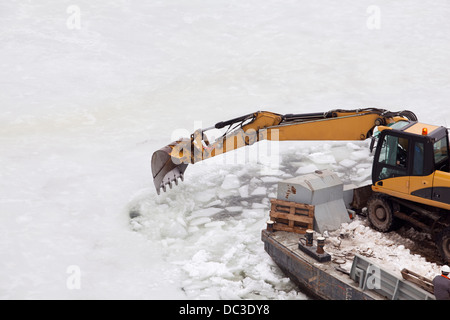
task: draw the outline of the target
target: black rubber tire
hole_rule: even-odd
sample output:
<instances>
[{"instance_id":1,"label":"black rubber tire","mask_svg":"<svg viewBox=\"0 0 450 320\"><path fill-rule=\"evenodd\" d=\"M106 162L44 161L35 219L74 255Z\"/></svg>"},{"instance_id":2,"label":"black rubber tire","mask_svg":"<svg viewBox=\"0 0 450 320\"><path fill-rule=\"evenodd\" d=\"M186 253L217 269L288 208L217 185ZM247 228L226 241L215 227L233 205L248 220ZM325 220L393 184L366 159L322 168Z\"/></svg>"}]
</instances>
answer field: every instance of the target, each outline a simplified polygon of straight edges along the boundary
<instances>
[{"instance_id":1,"label":"black rubber tire","mask_svg":"<svg viewBox=\"0 0 450 320\"><path fill-rule=\"evenodd\" d=\"M437 242L436 242L439 252L444 263L450 263L450 228L446 228L440 233L439 234L437 238Z\"/></svg>"},{"instance_id":2,"label":"black rubber tire","mask_svg":"<svg viewBox=\"0 0 450 320\"><path fill-rule=\"evenodd\" d=\"M391 231L394 227L395 221L393 213L393 208L392 203L387 196L375 194L368 200L367 206L368 212L367 218L372 228L378 231L383 232L387 232Z\"/></svg>"}]
</instances>

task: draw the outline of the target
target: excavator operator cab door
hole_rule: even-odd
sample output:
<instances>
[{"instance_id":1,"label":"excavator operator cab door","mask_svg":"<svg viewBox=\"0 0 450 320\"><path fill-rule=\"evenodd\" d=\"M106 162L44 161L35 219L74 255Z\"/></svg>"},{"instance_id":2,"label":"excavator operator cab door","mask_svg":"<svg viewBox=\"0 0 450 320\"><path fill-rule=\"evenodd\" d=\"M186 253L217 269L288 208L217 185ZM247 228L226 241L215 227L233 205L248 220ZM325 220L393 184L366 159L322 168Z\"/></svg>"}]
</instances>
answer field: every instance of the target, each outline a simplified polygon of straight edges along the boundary
<instances>
[{"instance_id":1,"label":"excavator operator cab door","mask_svg":"<svg viewBox=\"0 0 450 320\"><path fill-rule=\"evenodd\" d=\"M372 177L375 190L387 193L399 197L404 198L419 186L421 189L426 188L430 188L429 193L422 195L427 198L431 198L431 190L433 182L433 160L431 156L433 151L433 145L428 137L413 134L409 134L402 131L394 130L385 130L381 132L374 158Z\"/></svg>"},{"instance_id":2,"label":"excavator operator cab door","mask_svg":"<svg viewBox=\"0 0 450 320\"><path fill-rule=\"evenodd\" d=\"M438 206L445 209L450 210L450 153L447 129L443 128L444 134L440 134L435 140L433 144L433 149L434 169L435 171L433 181L433 189L431 195L431 200L435 202L439 202Z\"/></svg>"}]
</instances>

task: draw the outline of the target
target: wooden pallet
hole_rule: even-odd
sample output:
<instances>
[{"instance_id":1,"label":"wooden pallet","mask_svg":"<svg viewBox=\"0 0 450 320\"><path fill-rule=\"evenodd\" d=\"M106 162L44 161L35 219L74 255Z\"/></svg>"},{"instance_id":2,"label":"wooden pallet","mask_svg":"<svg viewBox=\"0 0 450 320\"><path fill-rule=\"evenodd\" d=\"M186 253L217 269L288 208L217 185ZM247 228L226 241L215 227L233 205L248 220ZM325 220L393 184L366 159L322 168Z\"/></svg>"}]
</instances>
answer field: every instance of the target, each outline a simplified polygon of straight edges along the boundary
<instances>
[{"instance_id":1,"label":"wooden pallet","mask_svg":"<svg viewBox=\"0 0 450 320\"><path fill-rule=\"evenodd\" d=\"M314 206L312 205L303 204L275 199L271 199L271 204L270 219L275 222L273 225L273 230L292 232L301 234L305 234L307 229L313 229L314 213Z\"/></svg>"},{"instance_id":2,"label":"wooden pallet","mask_svg":"<svg viewBox=\"0 0 450 320\"><path fill-rule=\"evenodd\" d=\"M426 278L412 271L405 268L401 270L402 277L406 280L411 282L417 285L421 288L433 294L434 294L434 286L432 280Z\"/></svg>"}]
</instances>

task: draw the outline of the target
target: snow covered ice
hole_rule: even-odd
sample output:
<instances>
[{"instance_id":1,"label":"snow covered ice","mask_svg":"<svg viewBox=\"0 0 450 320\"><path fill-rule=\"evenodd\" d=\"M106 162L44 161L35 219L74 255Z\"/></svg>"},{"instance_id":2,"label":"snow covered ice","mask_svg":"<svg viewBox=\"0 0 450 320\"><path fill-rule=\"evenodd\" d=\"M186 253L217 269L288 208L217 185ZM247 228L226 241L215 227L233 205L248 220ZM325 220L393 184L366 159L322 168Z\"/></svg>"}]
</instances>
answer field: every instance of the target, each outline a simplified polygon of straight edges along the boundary
<instances>
[{"instance_id":1,"label":"snow covered ice","mask_svg":"<svg viewBox=\"0 0 450 320\"><path fill-rule=\"evenodd\" d=\"M370 178L371 156L367 153L368 142L285 142L280 149L280 165L276 174L268 174L267 164L255 162L227 164L219 157L187 168L185 182L158 197L154 189L150 169L150 157L153 152L182 135L218 122L259 110L273 111L281 114L325 111L335 108L379 107L395 111L405 109L414 111L421 121L446 126L450 123L449 99L450 5L444 0L428 3L416 0L407 2L376 1L381 13L379 29L367 28L369 1L340 1L322 0L305 3L288 0L238 1L130 1L124 0L59 2L3 1L0 5L1 79L0 102L0 299L229 299L305 299L275 265L264 251L260 233L268 216L269 198L275 194L277 180L318 169L332 168L346 183L362 184ZM80 269L79 288L69 288L72 266ZM435 272L426 263L424 272Z\"/></svg>"}]
</instances>

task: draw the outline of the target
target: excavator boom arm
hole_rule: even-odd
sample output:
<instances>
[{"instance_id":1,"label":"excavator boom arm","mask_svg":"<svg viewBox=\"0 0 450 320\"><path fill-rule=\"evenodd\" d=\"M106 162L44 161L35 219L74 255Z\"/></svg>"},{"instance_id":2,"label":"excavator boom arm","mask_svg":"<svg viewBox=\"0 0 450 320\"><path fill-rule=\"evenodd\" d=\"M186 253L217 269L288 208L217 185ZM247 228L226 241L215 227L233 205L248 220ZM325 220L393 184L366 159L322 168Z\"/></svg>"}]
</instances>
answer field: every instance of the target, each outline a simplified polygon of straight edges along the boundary
<instances>
[{"instance_id":1,"label":"excavator boom arm","mask_svg":"<svg viewBox=\"0 0 450 320\"><path fill-rule=\"evenodd\" d=\"M188 138L181 139L170 144L155 152L152 157L152 170L154 182L158 194L162 188L165 192L167 184L171 189L173 183L178 184L178 178L183 180L184 172L189 164L193 164L207 159L254 143L263 140L289 141L300 140L364 140L372 136L375 127L387 125L399 121L417 121L417 117L410 111L391 112L383 109L367 108L368 109L347 110L337 109L322 113L292 114L281 115L276 113L265 111L259 111L226 121L222 121L207 129L198 129ZM205 132L211 128L221 129L228 126L228 130L224 135L212 142L208 141Z\"/></svg>"}]
</instances>

